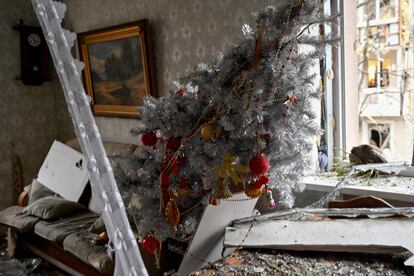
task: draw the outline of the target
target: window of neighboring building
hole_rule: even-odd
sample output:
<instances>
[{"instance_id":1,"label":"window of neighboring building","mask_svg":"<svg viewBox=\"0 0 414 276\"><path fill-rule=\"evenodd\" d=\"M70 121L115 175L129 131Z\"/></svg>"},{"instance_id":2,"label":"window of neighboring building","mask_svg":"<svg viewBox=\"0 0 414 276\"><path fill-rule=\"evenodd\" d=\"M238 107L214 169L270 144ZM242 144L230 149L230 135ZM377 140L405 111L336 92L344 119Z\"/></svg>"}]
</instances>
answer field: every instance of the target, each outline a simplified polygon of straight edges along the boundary
<instances>
[{"instance_id":1,"label":"window of neighboring building","mask_svg":"<svg viewBox=\"0 0 414 276\"><path fill-rule=\"evenodd\" d=\"M391 24L386 24L364 27L359 27L360 38L360 42L367 42L371 44L380 44L382 47L398 45L400 41L399 40L399 27L398 23L389 23Z\"/></svg>"},{"instance_id":2,"label":"window of neighboring building","mask_svg":"<svg viewBox=\"0 0 414 276\"><path fill-rule=\"evenodd\" d=\"M390 135L391 129L390 124L382 123L378 123L376 124L368 124L368 129L370 134L370 138L369 143L370 144L379 148L383 150L387 149L390 150Z\"/></svg>"},{"instance_id":3,"label":"window of neighboring building","mask_svg":"<svg viewBox=\"0 0 414 276\"><path fill-rule=\"evenodd\" d=\"M380 10L380 15L379 13L380 20L392 19L397 17L398 1L396 0L383 0L379 1L376 2L379 2Z\"/></svg>"},{"instance_id":4,"label":"window of neighboring building","mask_svg":"<svg viewBox=\"0 0 414 276\"><path fill-rule=\"evenodd\" d=\"M368 87L371 88L380 86L381 87L385 87L389 86L390 82L389 74L390 66L390 59L384 59L381 61L374 60L370 59L372 60L368 60L368 74L367 79L368 83ZM380 83L378 83L378 76L380 79ZM378 69L380 73L378 75Z\"/></svg>"},{"instance_id":5,"label":"window of neighboring building","mask_svg":"<svg viewBox=\"0 0 414 276\"><path fill-rule=\"evenodd\" d=\"M413 156L414 124L414 42L412 28L414 24L414 0L361 0L357 1L332 0L334 4L341 3L344 13L342 31L345 35L341 57L336 53L333 63L337 72L342 72L336 75L337 86L333 86L334 101L332 110L328 110L325 114L333 114L336 127L329 139L325 138L326 142L326 148L335 150L328 157L336 156L347 157L353 147L370 143L375 145L382 149L387 156L389 161L412 161ZM325 123L324 127L329 130L329 124Z\"/></svg>"},{"instance_id":6,"label":"window of neighboring building","mask_svg":"<svg viewBox=\"0 0 414 276\"><path fill-rule=\"evenodd\" d=\"M359 6L358 12L359 16L359 24L366 25L368 21L370 25L377 23L381 21L392 21L398 19L398 0L358 0Z\"/></svg>"},{"instance_id":7,"label":"window of neighboring building","mask_svg":"<svg viewBox=\"0 0 414 276\"><path fill-rule=\"evenodd\" d=\"M412 6L414 0L364 0L360 2L357 24L358 37L357 37L359 49L357 49L360 81L358 82L359 96L359 129L352 130L360 134L359 143L367 143L376 146L382 150L389 161L410 160L412 156L413 139L414 135L410 126L412 122L407 121L407 116L414 113L412 92L414 88L414 78L412 62L414 58L412 37L406 44L401 35L412 23L414 11ZM401 13L398 11L401 6Z\"/></svg>"}]
</instances>

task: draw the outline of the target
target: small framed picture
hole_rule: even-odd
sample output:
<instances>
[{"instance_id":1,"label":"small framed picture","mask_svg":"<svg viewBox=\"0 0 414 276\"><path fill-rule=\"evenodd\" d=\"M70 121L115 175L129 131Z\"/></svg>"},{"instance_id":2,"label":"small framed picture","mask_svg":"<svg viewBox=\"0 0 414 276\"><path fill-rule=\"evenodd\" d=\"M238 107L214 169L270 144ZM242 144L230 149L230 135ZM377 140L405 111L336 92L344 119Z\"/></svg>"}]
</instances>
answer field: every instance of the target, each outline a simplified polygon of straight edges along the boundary
<instances>
[{"instance_id":1,"label":"small framed picture","mask_svg":"<svg viewBox=\"0 0 414 276\"><path fill-rule=\"evenodd\" d=\"M95 115L114 116L121 116L138 117L137 107L142 104L143 98L148 95L156 96L153 60L148 21L146 19L121 25L87 32L78 34L78 38L80 57L85 64L85 69L83 72L85 91L92 99L91 105Z\"/></svg>"}]
</instances>

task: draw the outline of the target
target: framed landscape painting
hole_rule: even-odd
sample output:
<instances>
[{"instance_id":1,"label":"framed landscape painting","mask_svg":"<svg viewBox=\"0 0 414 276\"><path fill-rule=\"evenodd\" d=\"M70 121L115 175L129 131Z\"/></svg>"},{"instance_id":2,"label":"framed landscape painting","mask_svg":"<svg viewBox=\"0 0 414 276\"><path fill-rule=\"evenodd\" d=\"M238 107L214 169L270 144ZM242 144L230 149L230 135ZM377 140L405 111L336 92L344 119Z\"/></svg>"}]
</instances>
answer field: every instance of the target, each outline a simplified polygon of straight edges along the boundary
<instances>
[{"instance_id":1,"label":"framed landscape painting","mask_svg":"<svg viewBox=\"0 0 414 276\"><path fill-rule=\"evenodd\" d=\"M78 34L78 38L80 57L85 64L85 69L83 73L85 90L88 95L92 98L91 106L95 115L116 116L129 116L133 117L138 116L137 107L142 104L143 97L147 95L156 96L154 70L148 23L147 19L134 22L98 30Z\"/></svg>"}]
</instances>

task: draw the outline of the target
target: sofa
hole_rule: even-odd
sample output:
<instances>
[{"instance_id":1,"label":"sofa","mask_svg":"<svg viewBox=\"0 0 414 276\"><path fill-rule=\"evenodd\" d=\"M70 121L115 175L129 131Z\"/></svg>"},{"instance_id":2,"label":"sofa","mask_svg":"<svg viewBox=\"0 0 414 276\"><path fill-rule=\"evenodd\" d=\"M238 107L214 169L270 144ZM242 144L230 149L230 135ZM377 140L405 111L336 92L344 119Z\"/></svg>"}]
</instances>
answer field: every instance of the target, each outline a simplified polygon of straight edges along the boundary
<instances>
[{"instance_id":1,"label":"sofa","mask_svg":"<svg viewBox=\"0 0 414 276\"><path fill-rule=\"evenodd\" d=\"M89 231L90 226L100 217L94 208L93 199L91 197L87 209L79 213L61 219L48 221L23 213L24 206L28 199L30 192L23 192L19 198L18 205L7 208L0 212L0 223L10 229L17 234L18 240L18 246L24 247L65 271L73 275L112 275L114 270L114 260L107 254L107 248L105 244L93 244L90 242L98 236L94 234ZM131 145L105 142L104 145L109 159L113 167L117 167L117 157L127 154L133 154L137 147L136 145ZM65 143L76 150L80 151L80 147L78 141L74 139Z\"/></svg>"}]
</instances>

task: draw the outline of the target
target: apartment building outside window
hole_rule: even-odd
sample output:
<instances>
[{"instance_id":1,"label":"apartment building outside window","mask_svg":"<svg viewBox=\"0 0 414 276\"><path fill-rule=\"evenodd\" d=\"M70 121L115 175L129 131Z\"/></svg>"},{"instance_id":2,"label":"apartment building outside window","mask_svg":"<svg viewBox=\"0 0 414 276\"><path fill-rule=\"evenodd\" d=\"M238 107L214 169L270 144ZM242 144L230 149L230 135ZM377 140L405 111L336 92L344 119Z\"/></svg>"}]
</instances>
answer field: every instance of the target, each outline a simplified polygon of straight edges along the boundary
<instances>
[{"instance_id":1,"label":"apartment building outside window","mask_svg":"<svg viewBox=\"0 0 414 276\"><path fill-rule=\"evenodd\" d=\"M409 31L412 23L412 0L359 0L357 7L357 39L355 43L355 51L358 56L358 71L359 79L358 83L359 105L359 130L352 130L359 132L359 142L377 146L383 150L389 161L403 160L408 161L412 159L413 133L411 123L406 120L413 112L412 96L413 92L413 48L412 35Z\"/></svg>"}]
</instances>

